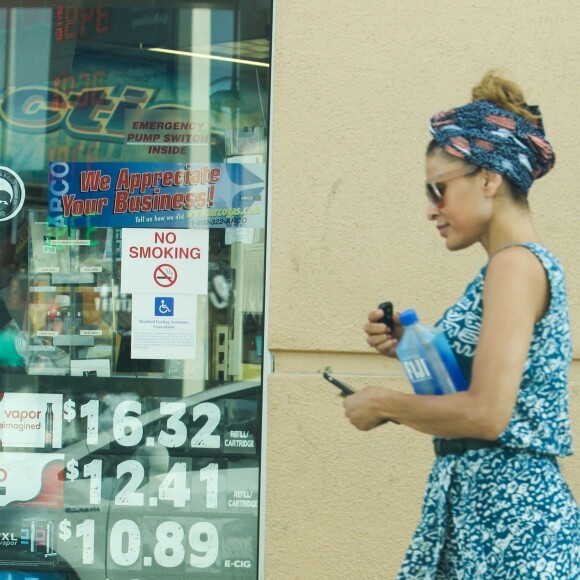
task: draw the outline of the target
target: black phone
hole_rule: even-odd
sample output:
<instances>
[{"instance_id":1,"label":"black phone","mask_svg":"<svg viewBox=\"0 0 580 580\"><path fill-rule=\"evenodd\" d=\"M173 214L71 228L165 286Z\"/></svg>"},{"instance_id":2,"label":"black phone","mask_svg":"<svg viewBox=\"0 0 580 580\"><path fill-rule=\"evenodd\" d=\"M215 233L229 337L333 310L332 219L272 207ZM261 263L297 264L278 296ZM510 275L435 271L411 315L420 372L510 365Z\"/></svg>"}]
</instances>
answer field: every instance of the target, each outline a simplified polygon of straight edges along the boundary
<instances>
[{"instance_id":1,"label":"black phone","mask_svg":"<svg viewBox=\"0 0 580 580\"><path fill-rule=\"evenodd\" d=\"M353 389L326 371L324 371L323 376L326 380L330 382L335 386L341 391L340 396L345 397L354 394L355 392ZM396 424L400 424L399 422L392 419L386 419L380 422L383 424L391 422Z\"/></svg>"},{"instance_id":2,"label":"black phone","mask_svg":"<svg viewBox=\"0 0 580 580\"><path fill-rule=\"evenodd\" d=\"M378 321L387 325L392 333L393 327L393 306L392 302L387 301L378 305L378 308L382 310L384 314L382 318Z\"/></svg>"},{"instance_id":3,"label":"black phone","mask_svg":"<svg viewBox=\"0 0 580 580\"><path fill-rule=\"evenodd\" d=\"M341 392L341 396L347 396L355 393L355 391L347 385L326 371L323 372L323 377L328 381L338 388Z\"/></svg>"}]
</instances>

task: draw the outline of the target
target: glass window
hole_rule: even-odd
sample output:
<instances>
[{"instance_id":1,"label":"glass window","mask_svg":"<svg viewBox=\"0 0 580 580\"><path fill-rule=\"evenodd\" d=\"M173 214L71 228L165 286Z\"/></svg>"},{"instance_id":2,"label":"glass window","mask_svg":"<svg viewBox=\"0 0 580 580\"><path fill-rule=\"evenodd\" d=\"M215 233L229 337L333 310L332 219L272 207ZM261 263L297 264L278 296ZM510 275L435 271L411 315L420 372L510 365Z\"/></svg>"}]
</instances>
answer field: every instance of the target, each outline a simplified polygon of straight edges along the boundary
<instances>
[{"instance_id":1,"label":"glass window","mask_svg":"<svg viewBox=\"0 0 580 580\"><path fill-rule=\"evenodd\" d=\"M185 577L256 578L258 574L260 449L262 382L267 153L270 83L271 5L269 1L123 1L111 3L69 1L33 9L11 1L0 8L0 206L0 529L0 580L33 576L40 579Z\"/></svg>"}]
</instances>

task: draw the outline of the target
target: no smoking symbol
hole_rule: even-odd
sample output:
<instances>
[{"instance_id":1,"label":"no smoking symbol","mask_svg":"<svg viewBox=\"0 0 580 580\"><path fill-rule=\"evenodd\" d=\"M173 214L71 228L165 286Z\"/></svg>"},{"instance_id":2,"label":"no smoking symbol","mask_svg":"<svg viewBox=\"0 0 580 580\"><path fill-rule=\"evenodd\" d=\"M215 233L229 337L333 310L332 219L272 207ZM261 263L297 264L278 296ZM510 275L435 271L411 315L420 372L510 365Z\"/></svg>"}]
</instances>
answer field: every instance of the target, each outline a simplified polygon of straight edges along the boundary
<instances>
[{"instance_id":1,"label":"no smoking symbol","mask_svg":"<svg viewBox=\"0 0 580 580\"><path fill-rule=\"evenodd\" d=\"M155 268L153 276L156 284L164 288L170 287L174 285L177 279L177 270L172 265L168 264L161 264Z\"/></svg>"}]
</instances>

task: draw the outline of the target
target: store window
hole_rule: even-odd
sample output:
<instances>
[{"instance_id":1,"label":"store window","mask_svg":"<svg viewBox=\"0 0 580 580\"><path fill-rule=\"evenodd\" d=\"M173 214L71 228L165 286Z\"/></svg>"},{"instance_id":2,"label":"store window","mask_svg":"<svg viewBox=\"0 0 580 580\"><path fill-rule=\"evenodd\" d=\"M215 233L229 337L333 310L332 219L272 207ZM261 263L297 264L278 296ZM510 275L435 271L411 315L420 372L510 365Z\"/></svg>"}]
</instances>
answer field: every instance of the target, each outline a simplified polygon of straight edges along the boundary
<instances>
[{"instance_id":1,"label":"store window","mask_svg":"<svg viewBox=\"0 0 580 580\"><path fill-rule=\"evenodd\" d=\"M270 86L271 6L269 0L215 1L124 0L116 2L3 2L0 21L0 580L23 578L40 580L182 578L258 578L259 520L267 182L267 149Z\"/></svg>"}]
</instances>

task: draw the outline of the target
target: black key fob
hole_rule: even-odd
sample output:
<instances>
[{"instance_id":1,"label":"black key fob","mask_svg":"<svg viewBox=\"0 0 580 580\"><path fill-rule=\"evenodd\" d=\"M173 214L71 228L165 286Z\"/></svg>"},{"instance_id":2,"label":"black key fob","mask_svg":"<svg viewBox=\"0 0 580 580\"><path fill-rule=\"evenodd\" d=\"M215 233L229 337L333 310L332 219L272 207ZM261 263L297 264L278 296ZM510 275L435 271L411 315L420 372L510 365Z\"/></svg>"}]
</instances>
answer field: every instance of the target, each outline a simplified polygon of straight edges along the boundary
<instances>
[{"instance_id":1,"label":"black key fob","mask_svg":"<svg viewBox=\"0 0 580 580\"><path fill-rule=\"evenodd\" d=\"M384 314L382 318L378 322L386 324L390 331L394 330L393 329L393 306L392 302L387 301L379 304L378 308L382 310Z\"/></svg>"}]
</instances>

